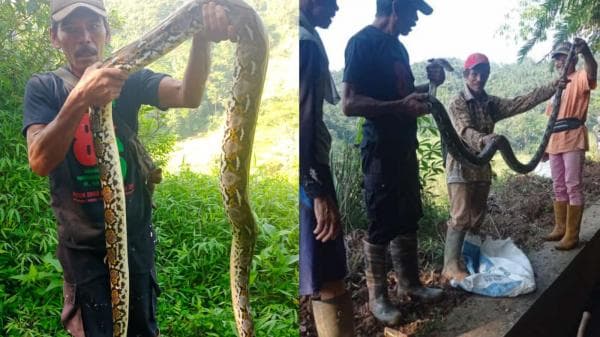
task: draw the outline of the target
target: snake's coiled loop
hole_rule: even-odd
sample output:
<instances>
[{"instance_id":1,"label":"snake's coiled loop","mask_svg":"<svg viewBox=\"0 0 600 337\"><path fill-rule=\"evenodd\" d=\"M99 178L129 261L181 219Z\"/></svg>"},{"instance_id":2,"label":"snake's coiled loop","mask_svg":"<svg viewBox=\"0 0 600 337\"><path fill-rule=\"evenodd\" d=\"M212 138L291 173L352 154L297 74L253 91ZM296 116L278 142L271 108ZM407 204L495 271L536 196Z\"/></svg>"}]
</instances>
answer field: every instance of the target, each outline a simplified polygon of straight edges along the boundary
<instances>
[{"instance_id":1,"label":"snake's coiled loop","mask_svg":"<svg viewBox=\"0 0 600 337\"><path fill-rule=\"evenodd\" d=\"M554 96L553 103L553 110L548 122L541 142L532 158L525 164L520 162L515 155L510 143L506 137L500 135L492 142L488 143L480 153L474 153L472 149L465 145L456 132L445 108L442 103L432 96L428 97L431 105L431 112L438 127L442 140L446 145L448 151L457 160L479 166L487 164L498 150L500 152L505 162L513 171L524 174L529 172L535 169L544 154L553 130L559 111L563 88L559 86ZM567 61L562 73L561 78L566 81L568 67L574 59L575 54L572 46L567 57Z\"/></svg>"},{"instance_id":2,"label":"snake's coiled loop","mask_svg":"<svg viewBox=\"0 0 600 337\"><path fill-rule=\"evenodd\" d=\"M227 8L227 15L237 32L237 43L235 75L228 112L222 149L221 174L220 184L226 213L232 225L232 241L230 265L232 300L238 333L240 337L254 336L253 325L250 312L248 289L250 267L257 233L256 224L248 201L248 178L255 127L265 78L268 55L268 38L261 21L255 11L241 0L212 0ZM105 231L113 310L113 336L127 336L129 281L125 208L125 198L118 153L112 120L111 104L101 108L90 108L90 114L104 200L105 216ZM156 27L136 41L117 51L103 63L103 67L114 67L134 72L151 63L205 28L202 19L202 5L210 0L194 0L181 7Z\"/></svg>"}]
</instances>

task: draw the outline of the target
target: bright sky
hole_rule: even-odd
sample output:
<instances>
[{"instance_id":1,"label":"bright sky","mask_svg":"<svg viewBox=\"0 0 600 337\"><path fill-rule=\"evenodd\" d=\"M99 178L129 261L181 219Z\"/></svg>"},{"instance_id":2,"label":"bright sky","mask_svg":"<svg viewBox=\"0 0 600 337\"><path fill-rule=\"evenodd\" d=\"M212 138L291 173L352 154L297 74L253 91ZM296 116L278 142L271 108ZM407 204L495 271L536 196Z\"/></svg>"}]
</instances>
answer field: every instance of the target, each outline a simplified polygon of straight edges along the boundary
<instances>
[{"instance_id":1,"label":"bright sky","mask_svg":"<svg viewBox=\"0 0 600 337\"><path fill-rule=\"evenodd\" d=\"M456 57L464 60L472 52L481 52L487 55L492 62L505 63L512 63L517 61L517 53L522 42L515 42L507 37L499 35L498 30L509 20L512 27L517 27L519 0L426 0L434 10L431 15L426 16L419 12L419 21L408 36L400 36L401 42L407 47L412 63L435 57ZM375 0L337 0L339 9L328 30L318 29L323 41L329 57L331 70L338 70L344 67L344 49L349 38L365 26L371 23L375 16ZM535 47L529 56L538 62L551 48L551 42L546 42Z\"/></svg>"}]
</instances>

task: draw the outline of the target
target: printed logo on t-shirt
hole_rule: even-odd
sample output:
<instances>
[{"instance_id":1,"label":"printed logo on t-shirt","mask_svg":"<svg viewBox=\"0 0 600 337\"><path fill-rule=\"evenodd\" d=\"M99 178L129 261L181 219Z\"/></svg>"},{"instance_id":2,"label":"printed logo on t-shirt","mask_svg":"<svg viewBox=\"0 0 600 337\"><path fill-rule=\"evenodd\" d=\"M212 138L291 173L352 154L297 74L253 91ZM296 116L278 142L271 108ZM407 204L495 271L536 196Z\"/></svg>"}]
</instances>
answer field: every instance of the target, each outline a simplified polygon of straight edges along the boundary
<instances>
[{"instance_id":1,"label":"printed logo on t-shirt","mask_svg":"<svg viewBox=\"0 0 600 337\"><path fill-rule=\"evenodd\" d=\"M89 114L85 113L82 118L79 125L76 130L72 148L77 167L74 172L75 179L73 193L73 201L80 203L89 203L101 201L102 197L100 189L100 181L99 172L93 140ZM124 147L120 137L117 136L117 145L120 156L121 171L124 178L127 177L128 164L124 157ZM131 183L125 183L125 193L129 194L133 192L135 186Z\"/></svg>"}]
</instances>

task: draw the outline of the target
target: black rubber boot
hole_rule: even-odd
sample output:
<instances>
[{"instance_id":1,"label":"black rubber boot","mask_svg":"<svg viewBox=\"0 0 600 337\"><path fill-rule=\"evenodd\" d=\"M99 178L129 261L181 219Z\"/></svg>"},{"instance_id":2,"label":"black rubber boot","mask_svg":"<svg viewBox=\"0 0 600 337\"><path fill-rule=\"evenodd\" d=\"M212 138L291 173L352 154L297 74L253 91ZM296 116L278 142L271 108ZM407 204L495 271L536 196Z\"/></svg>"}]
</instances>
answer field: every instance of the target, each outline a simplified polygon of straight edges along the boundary
<instances>
[{"instance_id":1,"label":"black rubber boot","mask_svg":"<svg viewBox=\"0 0 600 337\"><path fill-rule=\"evenodd\" d=\"M365 272L369 297L369 307L371 312L378 320L387 325L395 325L399 323L401 315L397 308L391 302L388 297L385 264L385 256L387 245L379 245L371 244L363 239L365 258Z\"/></svg>"},{"instance_id":2,"label":"black rubber boot","mask_svg":"<svg viewBox=\"0 0 600 337\"><path fill-rule=\"evenodd\" d=\"M417 252L418 246L416 233L410 234L399 235L391 241L390 246L393 265L398 278L398 295L403 297L407 295L414 299L417 299L424 302L434 302L441 299L444 292L440 289L424 287L421 283L419 278L418 257Z\"/></svg>"}]
</instances>

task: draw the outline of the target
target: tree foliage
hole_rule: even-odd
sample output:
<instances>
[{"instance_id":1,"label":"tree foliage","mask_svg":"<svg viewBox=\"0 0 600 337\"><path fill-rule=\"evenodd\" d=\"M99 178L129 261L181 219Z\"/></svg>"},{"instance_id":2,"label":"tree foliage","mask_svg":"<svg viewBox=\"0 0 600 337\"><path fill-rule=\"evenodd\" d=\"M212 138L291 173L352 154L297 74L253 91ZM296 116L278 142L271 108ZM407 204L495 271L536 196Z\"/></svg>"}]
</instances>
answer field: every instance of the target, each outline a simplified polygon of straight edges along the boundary
<instances>
[{"instance_id":1,"label":"tree foliage","mask_svg":"<svg viewBox=\"0 0 600 337\"><path fill-rule=\"evenodd\" d=\"M587 39L593 51L600 49L600 2L596 0L535 0L533 1L521 1L520 6L520 15L519 32L522 39L526 41L521 48L519 52L520 59L523 59L536 43L548 39L548 31L554 31L553 40L554 44L565 41L571 40L575 37L579 37Z\"/></svg>"},{"instance_id":2,"label":"tree foliage","mask_svg":"<svg viewBox=\"0 0 600 337\"><path fill-rule=\"evenodd\" d=\"M6 104L20 98L22 94L22 89L33 71L50 70L56 68L60 61L58 52L49 44L49 8L47 0L40 1L26 0L0 0L0 93L1 91L0 102Z\"/></svg>"},{"instance_id":3,"label":"tree foliage","mask_svg":"<svg viewBox=\"0 0 600 337\"><path fill-rule=\"evenodd\" d=\"M233 77L233 65L235 45L227 41L212 45L211 67L202 104L196 109L178 109L164 116L165 120L161 125L172 129L182 138L193 136L199 133L214 129L222 125ZM113 51L136 39L152 27L157 24L185 2L184 0L146 0L141 11L139 1L129 0L106 0L106 5L111 11L111 28L114 35L111 44ZM289 60L296 45L295 40L296 33L297 3L288 1L249 0L248 4L254 7L261 17L269 37L270 47L270 65L276 64L282 60ZM176 78L183 78L183 72L187 63L191 42L186 42L150 66L153 70L169 74ZM276 76L275 68L270 66L268 72L265 94L266 99L284 96L277 90L268 90L281 85L273 80Z\"/></svg>"}]
</instances>

